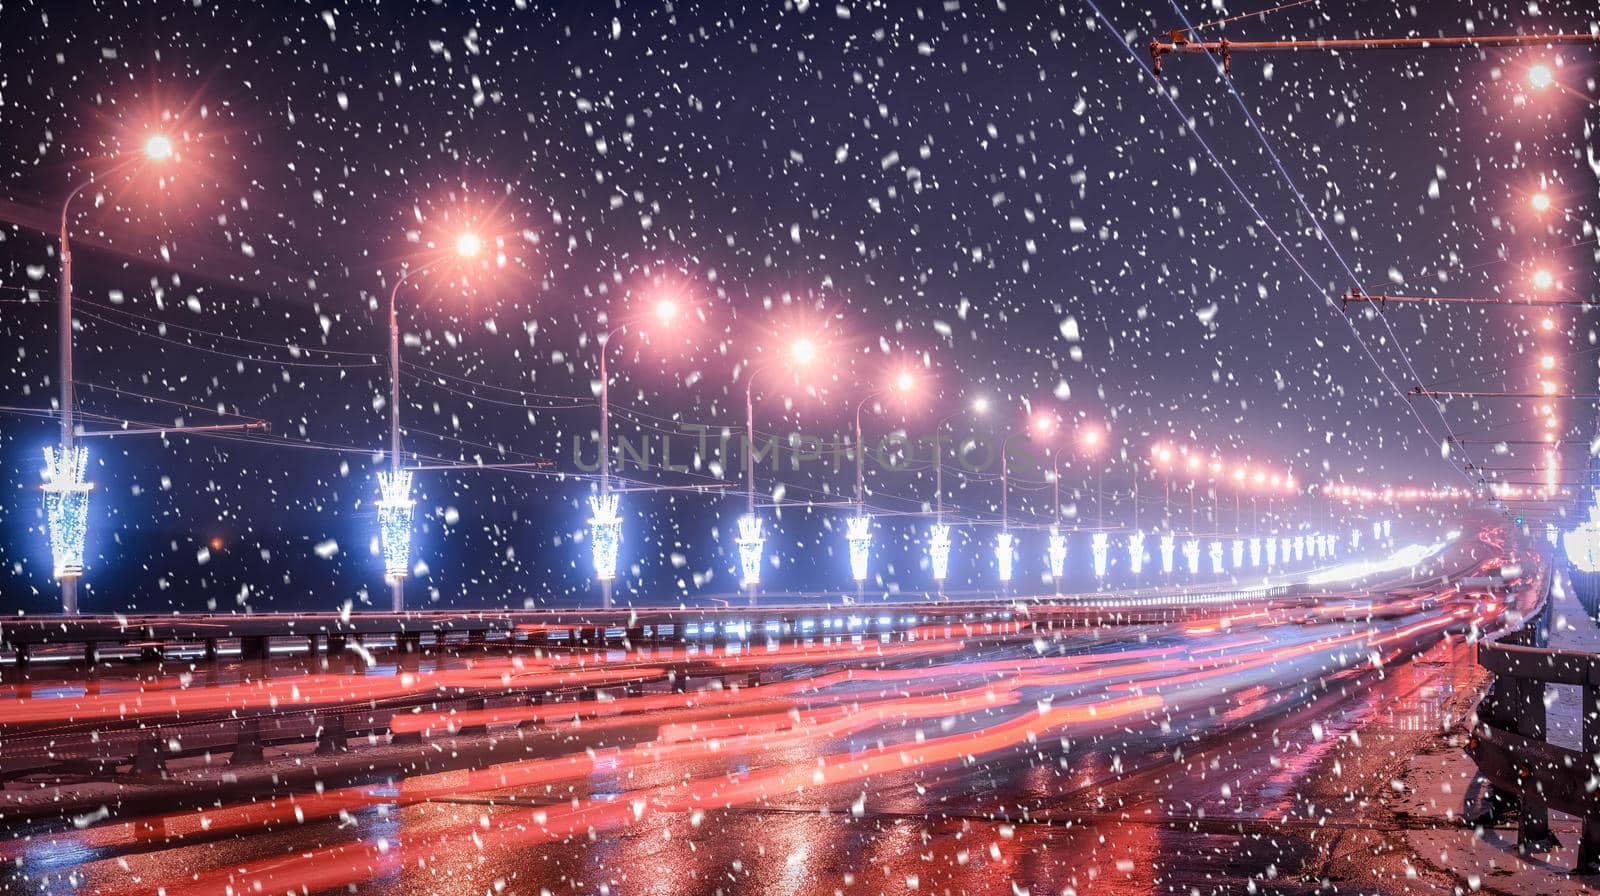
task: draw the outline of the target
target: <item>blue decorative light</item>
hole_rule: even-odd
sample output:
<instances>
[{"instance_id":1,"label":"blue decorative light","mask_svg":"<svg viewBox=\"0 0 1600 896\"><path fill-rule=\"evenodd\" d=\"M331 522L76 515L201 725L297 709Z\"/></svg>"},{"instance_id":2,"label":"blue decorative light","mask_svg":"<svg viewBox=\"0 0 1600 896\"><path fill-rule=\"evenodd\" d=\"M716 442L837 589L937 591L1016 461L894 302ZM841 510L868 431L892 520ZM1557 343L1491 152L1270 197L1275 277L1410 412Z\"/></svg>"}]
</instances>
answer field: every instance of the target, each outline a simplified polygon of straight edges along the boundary
<instances>
[{"instance_id":1,"label":"blue decorative light","mask_svg":"<svg viewBox=\"0 0 1600 896\"><path fill-rule=\"evenodd\" d=\"M1097 532L1092 535L1091 548L1094 573L1097 578L1105 578L1107 571L1108 555L1109 547L1108 534L1104 532Z\"/></svg>"},{"instance_id":2,"label":"blue decorative light","mask_svg":"<svg viewBox=\"0 0 1600 896\"><path fill-rule=\"evenodd\" d=\"M415 503L409 496L413 475L411 470L399 470L391 474L379 471L380 499L376 502L380 531L380 540L385 562L385 576L393 581L405 578L410 568L409 552L412 535L412 522Z\"/></svg>"},{"instance_id":3,"label":"blue decorative light","mask_svg":"<svg viewBox=\"0 0 1600 896\"><path fill-rule=\"evenodd\" d=\"M1200 558L1200 540L1190 538L1184 542L1183 551L1188 571L1191 575L1199 574Z\"/></svg>"},{"instance_id":4,"label":"blue decorative light","mask_svg":"<svg viewBox=\"0 0 1600 896\"><path fill-rule=\"evenodd\" d=\"M1271 537L1265 538L1265 544L1267 555L1267 564L1269 568L1277 566L1278 562L1278 551L1279 543L1278 539Z\"/></svg>"},{"instance_id":5,"label":"blue decorative light","mask_svg":"<svg viewBox=\"0 0 1600 896\"><path fill-rule=\"evenodd\" d=\"M1128 546L1128 553L1131 572L1135 575L1141 574L1144 562L1145 550L1145 534L1135 530L1129 535Z\"/></svg>"},{"instance_id":6,"label":"blue decorative light","mask_svg":"<svg viewBox=\"0 0 1600 896\"><path fill-rule=\"evenodd\" d=\"M929 557L934 579L942 584L948 576L949 558L951 547L950 526L942 523L937 523L932 526L929 547Z\"/></svg>"},{"instance_id":7,"label":"blue decorative light","mask_svg":"<svg viewBox=\"0 0 1600 896\"><path fill-rule=\"evenodd\" d=\"M1012 577L1014 558L1014 546L1015 540L1013 534L1007 531L1002 531L997 535L995 549L995 553L999 578L1003 582L1009 582Z\"/></svg>"},{"instance_id":8,"label":"blue decorative light","mask_svg":"<svg viewBox=\"0 0 1600 896\"><path fill-rule=\"evenodd\" d=\"M1287 565L1293 562L1293 557L1292 553L1293 543L1292 538L1285 536L1280 539L1279 548L1279 553L1283 563Z\"/></svg>"},{"instance_id":9,"label":"blue decorative light","mask_svg":"<svg viewBox=\"0 0 1600 896\"><path fill-rule=\"evenodd\" d=\"M1058 582L1064 578L1065 566L1068 555L1068 543L1066 535L1053 527L1049 532L1048 545L1048 557L1052 578Z\"/></svg>"},{"instance_id":10,"label":"blue decorative light","mask_svg":"<svg viewBox=\"0 0 1600 896\"><path fill-rule=\"evenodd\" d=\"M1306 541L1305 536L1299 535L1294 538L1293 546L1294 550L1294 558L1297 563L1303 561L1305 555Z\"/></svg>"},{"instance_id":11,"label":"blue decorative light","mask_svg":"<svg viewBox=\"0 0 1600 896\"><path fill-rule=\"evenodd\" d=\"M90 492L94 485L86 481L87 447L76 446L58 453L53 447L44 447L45 466L43 490L48 532L51 545L54 577L59 579L80 577L83 571Z\"/></svg>"},{"instance_id":12,"label":"blue decorative light","mask_svg":"<svg viewBox=\"0 0 1600 896\"><path fill-rule=\"evenodd\" d=\"M1242 569L1244 566L1244 556L1245 544L1242 539L1234 539L1232 542L1232 566L1236 569Z\"/></svg>"},{"instance_id":13,"label":"blue decorative light","mask_svg":"<svg viewBox=\"0 0 1600 896\"><path fill-rule=\"evenodd\" d=\"M1375 541L1380 540L1383 536L1383 524L1379 521L1373 521L1371 525L1372 537Z\"/></svg>"},{"instance_id":14,"label":"blue decorative light","mask_svg":"<svg viewBox=\"0 0 1600 896\"><path fill-rule=\"evenodd\" d=\"M1163 574L1170 575L1174 570L1175 536L1169 533L1161 535L1159 548Z\"/></svg>"},{"instance_id":15,"label":"blue decorative light","mask_svg":"<svg viewBox=\"0 0 1600 896\"><path fill-rule=\"evenodd\" d=\"M863 582L868 575L871 540L871 517L867 515L860 515L847 519L847 540L849 547L849 558L853 578L858 582Z\"/></svg>"},{"instance_id":16,"label":"blue decorative light","mask_svg":"<svg viewBox=\"0 0 1600 896\"><path fill-rule=\"evenodd\" d=\"M744 585L759 584L760 580L764 541L762 519L752 514L745 514L738 519L739 535L736 539Z\"/></svg>"},{"instance_id":17,"label":"blue decorative light","mask_svg":"<svg viewBox=\"0 0 1600 896\"><path fill-rule=\"evenodd\" d=\"M590 497L590 502L593 514L589 521L591 525L590 539L595 577L601 581L609 581L615 577L620 547L622 523L619 513L619 496L614 493Z\"/></svg>"},{"instance_id":18,"label":"blue decorative light","mask_svg":"<svg viewBox=\"0 0 1600 896\"><path fill-rule=\"evenodd\" d=\"M1259 537L1253 537L1249 539L1250 565L1253 569L1261 567L1262 549L1262 539Z\"/></svg>"}]
</instances>

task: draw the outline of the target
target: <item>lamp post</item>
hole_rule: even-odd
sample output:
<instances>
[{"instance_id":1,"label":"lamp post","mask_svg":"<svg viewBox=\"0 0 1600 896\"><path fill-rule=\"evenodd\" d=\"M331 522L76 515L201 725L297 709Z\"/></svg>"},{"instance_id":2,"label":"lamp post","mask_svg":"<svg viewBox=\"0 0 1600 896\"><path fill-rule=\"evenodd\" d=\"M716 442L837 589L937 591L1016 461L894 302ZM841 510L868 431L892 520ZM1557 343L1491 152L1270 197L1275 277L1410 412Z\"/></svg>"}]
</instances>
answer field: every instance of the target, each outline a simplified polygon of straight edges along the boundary
<instances>
[{"instance_id":1,"label":"lamp post","mask_svg":"<svg viewBox=\"0 0 1600 896\"><path fill-rule=\"evenodd\" d=\"M949 552L951 546L949 526L944 522L944 511L942 481L942 466L943 452L941 439L944 426L962 413L958 411L942 418L935 424L932 448L935 483L935 522L930 534L929 551L930 566L940 595L944 595L943 589L948 571ZM971 402L971 412L982 416L988 409L988 400L980 396Z\"/></svg>"},{"instance_id":2,"label":"lamp post","mask_svg":"<svg viewBox=\"0 0 1600 896\"><path fill-rule=\"evenodd\" d=\"M385 558L385 573L391 584L391 611L397 613L404 612L404 579L409 570L412 515L415 503L410 496L412 473L401 469L401 438L400 331L398 315L398 297L401 287L414 276L432 268L445 259L439 258L416 267L406 267L391 288L388 305L388 335L390 390L390 469L387 477L380 476L380 499L377 503L380 523L380 539ZM475 257L481 248L481 240L476 234L468 232L457 236L452 249L459 258Z\"/></svg>"},{"instance_id":3,"label":"lamp post","mask_svg":"<svg viewBox=\"0 0 1600 896\"><path fill-rule=\"evenodd\" d=\"M758 601L760 569L764 539L761 520L755 513L754 480L754 461L756 434L754 426L754 388L757 378L764 368L752 368L746 383L746 443L744 447L746 506L746 512L740 523L740 537L738 541L741 554L741 567L750 605L755 606ZM817 350L815 343L807 338L799 338L789 346L789 359L799 368L806 368L815 360Z\"/></svg>"},{"instance_id":4,"label":"lamp post","mask_svg":"<svg viewBox=\"0 0 1600 896\"><path fill-rule=\"evenodd\" d=\"M864 396L857 406L855 414L854 447L855 463L855 501L856 515L849 525L849 540L851 549L852 573L856 581L857 603L864 598L864 582L867 571L867 557L870 550L870 522L864 511L864 478L863 411L869 402L891 391L906 394L915 386L916 380L909 370L903 370L896 374L890 386L876 390Z\"/></svg>"},{"instance_id":5,"label":"lamp post","mask_svg":"<svg viewBox=\"0 0 1600 896\"><path fill-rule=\"evenodd\" d=\"M609 380L608 359L610 347L616 336L629 328L630 324L625 322L608 330L599 341L598 346L601 483L599 497L590 499L594 515L591 520L592 555L596 576L601 582L603 608L613 607L612 583L615 575L621 539L621 523L618 498L611 492L609 437ZM663 299L655 304L653 311L658 321L665 324L677 319L680 313L677 303L670 299Z\"/></svg>"},{"instance_id":6,"label":"lamp post","mask_svg":"<svg viewBox=\"0 0 1600 896\"><path fill-rule=\"evenodd\" d=\"M69 216L72 200L101 178L92 175L71 189L62 202L59 221L60 260L59 309L60 414L61 422L59 451L53 458L47 457L46 513L51 542L55 575L60 581L63 614L78 613L76 580L81 575L87 523L87 495L93 484L86 482L87 449L75 445L75 404L73 362L72 259ZM174 145L167 136L158 133L150 136L143 142L142 159L164 163L174 156ZM141 156L131 155L104 171L103 176L108 176L135 163Z\"/></svg>"}]
</instances>

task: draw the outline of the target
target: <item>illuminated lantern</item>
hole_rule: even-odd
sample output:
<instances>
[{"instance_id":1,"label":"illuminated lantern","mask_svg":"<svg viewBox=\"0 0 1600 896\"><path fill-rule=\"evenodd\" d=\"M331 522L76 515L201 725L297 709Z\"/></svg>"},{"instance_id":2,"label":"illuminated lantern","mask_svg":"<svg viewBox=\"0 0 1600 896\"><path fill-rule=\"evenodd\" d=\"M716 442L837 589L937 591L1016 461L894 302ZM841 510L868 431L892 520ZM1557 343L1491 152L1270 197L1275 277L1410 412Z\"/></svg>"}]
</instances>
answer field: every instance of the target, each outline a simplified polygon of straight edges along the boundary
<instances>
[{"instance_id":1,"label":"illuminated lantern","mask_svg":"<svg viewBox=\"0 0 1600 896\"><path fill-rule=\"evenodd\" d=\"M1065 565L1068 554L1067 536L1053 526L1049 533L1048 546L1048 558L1052 577L1057 583L1064 578Z\"/></svg>"},{"instance_id":2,"label":"illuminated lantern","mask_svg":"<svg viewBox=\"0 0 1600 896\"><path fill-rule=\"evenodd\" d=\"M764 543L762 519L752 514L745 514L738 519L739 535L736 539L744 585L759 584Z\"/></svg>"},{"instance_id":3,"label":"illuminated lantern","mask_svg":"<svg viewBox=\"0 0 1600 896\"><path fill-rule=\"evenodd\" d=\"M950 527L942 523L937 523L932 526L929 547L929 557L934 579L942 585L947 577L951 545L950 532Z\"/></svg>"},{"instance_id":4,"label":"illuminated lantern","mask_svg":"<svg viewBox=\"0 0 1600 896\"><path fill-rule=\"evenodd\" d=\"M1381 539L1383 535L1383 524L1379 521L1372 521L1372 537L1375 541Z\"/></svg>"},{"instance_id":5,"label":"illuminated lantern","mask_svg":"<svg viewBox=\"0 0 1600 896\"><path fill-rule=\"evenodd\" d=\"M1108 540L1108 534L1104 532L1095 532L1092 537L1091 548L1094 573L1097 578L1104 578L1107 570L1108 552L1109 547Z\"/></svg>"},{"instance_id":6,"label":"illuminated lantern","mask_svg":"<svg viewBox=\"0 0 1600 896\"><path fill-rule=\"evenodd\" d=\"M1279 541L1279 553L1283 563L1287 565L1294 562L1292 553L1293 545L1293 541L1289 536L1284 536Z\"/></svg>"},{"instance_id":7,"label":"illuminated lantern","mask_svg":"<svg viewBox=\"0 0 1600 896\"><path fill-rule=\"evenodd\" d=\"M1265 539L1265 544L1267 555L1267 564L1269 568L1276 566L1278 561L1278 539L1269 537Z\"/></svg>"},{"instance_id":8,"label":"illuminated lantern","mask_svg":"<svg viewBox=\"0 0 1600 896\"><path fill-rule=\"evenodd\" d=\"M410 569L409 549L411 544L413 515L415 503L409 496L414 473L409 470L398 470L391 473L379 472L380 498L376 503L380 530L380 541L385 563L385 574L388 579L397 581L406 578Z\"/></svg>"},{"instance_id":9,"label":"illuminated lantern","mask_svg":"<svg viewBox=\"0 0 1600 896\"><path fill-rule=\"evenodd\" d=\"M1242 569L1244 566L1244 558L1245 544L1242 539L1234 539L1232 542L1232 566L1236 569Z\"/></svg>"},{"instance_id":10,"label":"illuminated lantern","mask_svg":"<svg viewBox=\"0 0 1600 896\"><path fill-rule=\"evenodd\" d=\"M1129 535L1128 546L1128 553L1131 572L1135 575L1141 575L1144 561L1145 547L1145 536L1143 532L1135 531Z\"/></svg>"},{"instance_id":11,"label":"illuminated lantern","mask_svg":"<svg viewBox=\"0 0 1600 896\"><path fill-rule=\"evenodd\" d=\"M1011 532L1003 531L997 535L995 553L1000 581L1007 582L1011 581L1013 571L1015 538Z\"/></svg>"},{"instance_id":12,"label":"illuminated lantern","mask_svg":"<svg viewBox=\"0 0 1600 896\"><path fill-rule=\"evenodd\" d=\"M1200 561L1200 542L1195 539L1187 539L1182 547L1188 571L1192 575L1198 574Z\"/></svg>"},{"instance_id":13,"label":"illuminated lantern","mask_svg":"<svg viewBox=\"0 0 1600 896\"><path fill-rule=\"evenodd\" d=\"M1220 541L1212 541L1209 545L1209 554L1212 574L1220 574L1224 572L1224 544Z\"/></svg>"},{"instance_id":14,"label":"illuminated lantern","mask_svg":"<svg viewBox=\"0 0 1600 896\"><path fill-rule=\"evenodd\" d=\"M1392 525L1392 520L1384 520L1381 525L1382 533L1382 537L1386 540L1391 539Z\"/></svg>"},{"instance_id":15,"label":"illuminated lantern","mask_svg":"<svg viewBox=\"0 0 1600 896\"><path fill-rule=\"evenodd\" d=\"M1295 562L1301 562L1305 559L1306 539L1304 535L1295 536L1293 544Z\"/></svg>"},{"instance_id":16,"label":"illuminated lantern","mask_svg":"<svg viewBox=\"0 0 1600 896\"><path fill-rule=\"evenodd\" d=\"M589 498L593 514L590 520L592 557L595 577L602 581L609 581L615 577L620 545L622 522L619 515L619 495L607 494Z\"/></svg>"},{"instance_id":17,"label":"illuminated lantern","mask_svg":"<svg viewBox=\"0 0 1600 896\"><path fill-rule=\"evenodd\" d=\"M847 519L847 538L852 576L858 582L862 582L867 578L871 543L871 517L867 515L860 515Z\"/></svg>"},{"instance_id":18,"label":"illuminated lantern","mask_svg":"<svg viewBox=\"0 0 1600 896\"><path fill-rule=\"evenodd\" d=\"M1253 569L1261 566L1262 544L1262 539L1259 537L1251 537L1249 541L1250 565Z\"/></svg>"},{"instance_id":19,"label":"illuminated lantern","mask_svg":"<svg viewBox=\"0 0 1600 896\"><path fill-rule=\"evenodd\" d=\"M58 454L55 448L46 447L43 491L48 534L51 545L54 577L59 579L80 577L83 571L90 493L94 484L86 481L87 447L77 446Z\"/></svg>"},{"instance_id":20,"label":"illuminated lantern","mask_svg":"<svg viewBox=\"0 0 1600 896\"><path fill-rule=\"evenodd\" d=\"M1175 536L1171 534L1163 534L1160 538L1160 548L1161 562L1163 573L1169 575L1174 571Z\"/></svg>"},{"instance_id":21,"label":"illuminated lantern","mask_svg":"<svg viewBox=\"0 0 1600 896\"><path fill-rule=\"evenodd\" d=\"M1352 528L1349 537L1349 546L1352 551L1358 550L1360 546L1361 536L1361 530L1358 528Z\"/></svg>"}]
</instances>

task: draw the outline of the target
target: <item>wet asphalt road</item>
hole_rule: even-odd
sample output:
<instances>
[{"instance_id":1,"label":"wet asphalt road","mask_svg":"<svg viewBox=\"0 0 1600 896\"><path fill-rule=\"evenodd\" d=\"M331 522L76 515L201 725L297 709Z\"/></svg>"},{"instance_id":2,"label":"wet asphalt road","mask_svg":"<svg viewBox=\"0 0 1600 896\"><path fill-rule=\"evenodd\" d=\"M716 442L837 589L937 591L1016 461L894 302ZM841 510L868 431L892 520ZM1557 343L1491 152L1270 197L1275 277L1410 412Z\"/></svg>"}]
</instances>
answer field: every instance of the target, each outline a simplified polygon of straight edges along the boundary
<instances>
[{"instance_id":1,"label":"wet asphalt road","mask_svg":"<svg viewBox=\"0 0 1600 896\"><path fill-rule=\"evenodd\" d=\"M541 761L570 752L594 758L584 772L506 788L446 780L424 800L354 801L326 817L228 830L229 805L210 813L222 830L189 842L96 847L84 832L37 829L16 844L6 889L14 893L265 892L354 888L361 893L1025 893L1451 892L1455 881L1397 848L1383 798L1402 762L1458 714L1470 691L1471 649L1458 634L1472 610L1435 605L1391 618L1307 622L1289 617L1232 620L1229 624L1075 630L993 643L889 673L889 680L832 685L792 705L780 703L734 730L667 730L674 712L656 713L636 725L566 732L530 749ZM628 747L673 738L683 749L654 759ZM818 672L802 664L783 668L783 677L799 681ZM996 738L969 752L969 739Z\"/></svg>"}]
</instances>

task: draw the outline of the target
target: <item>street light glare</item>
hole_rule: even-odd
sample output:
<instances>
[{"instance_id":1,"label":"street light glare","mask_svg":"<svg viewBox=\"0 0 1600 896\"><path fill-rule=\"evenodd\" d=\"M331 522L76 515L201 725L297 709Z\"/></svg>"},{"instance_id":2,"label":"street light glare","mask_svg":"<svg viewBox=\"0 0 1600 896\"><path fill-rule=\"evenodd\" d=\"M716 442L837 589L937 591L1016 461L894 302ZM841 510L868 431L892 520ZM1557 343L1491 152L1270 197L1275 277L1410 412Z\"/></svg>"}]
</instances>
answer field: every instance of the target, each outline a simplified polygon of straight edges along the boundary
<instances>
[{"instance_id":1,"label":"street light glare","mask_svg":"<svg viewBox=\"0 0 1600 896\"><path fill-rule=\"evenodd\" d=\"M1546 289L1550 287L1554 282L1552 274L1546 270L1538 270L1533 277L1533 283L1537 288Z\"/></svg>"},{"instance_id":2,"label":"street light glare","mask_svg":"<svg viewBox=\"0 0 1600 896\"><path fill-rule=\"evenodd\" d=\"M791 357L797 364L808 365L816 358L816 346L810 339L802 338L795 341L791 347Z\"/></svg>"},{"instance_id":3,"label":"street light glare","mask_svg":"<svg viewBox=\"0 0 1600 896\"><path fill-rule=\"evenodd\" d=\"M170 139L162 134L155 134L146 139L144 146L144 152L147 158L157 161L162 161L170 158L173 152L173 145Z\"/></svg>"},{"instance_id":4,"label":"street light glare","mask_svg":"<svg viewBox=\"0 0 1600 896\"><path fill-rule=\"evenodd\" d=\"M460 235L456 241L456 250L459 255L470 258L476 255L481 250L481 239L474 233L468 232Z\"/></svg>"},{"instance_id":5,"label":"street light glare","mask_svg":"<svg viewBox=\"0 0 1600 896\"><path fill-rule=\"evenodd\" d=\"M670 299L663 299L656 304L655 311L656 317L663 323L667 323L675 319L678 315L678 308L676 302Z\"/></svg>"},{"instance_id":6,"label":"street light glare","mask_svg":"<svg viewBox=\"0 0 1600 896\"><path fill-rule=\"evenodd\" d=\"M1537 89L1543 89L1550 86L1554 81L1553 73L1549 65L1537 64L1529 68L1528 77L1530 85Z\"/></svg>"},{"instance_id":7,"label":"street light glare","mask_svg":"<svg viewBox=\"0 0 1600 896\"><path fill-rule=\"evenodd\" d=\"M1541 212L1549 210L1551 202L1549 195L1543 192L1538 192L1532 196L1530 202L1534 210Z\"/></svg>"},{"instance_id":8,"label":"street light glare","mask_svg":"<svg viewBox=\"0 0 1600 896\"><path fill-rule=\"evenodd\" d=\"M902 371L896 376L895 383L895 388L902 393L910 392L915 386L915 377L908 371Z\"/></svg>"},{"instance_id":9,"label":"street light glare","mask_svg":"<svg viewBox=\"0 0 1600 896\"><path fill-rule=\"evenodd\" d=\"M987 398L981 396L974 399L972 403L972 408L975 414L985 414L989 408L989 402Z\"/></svg>"}]
</instances>

